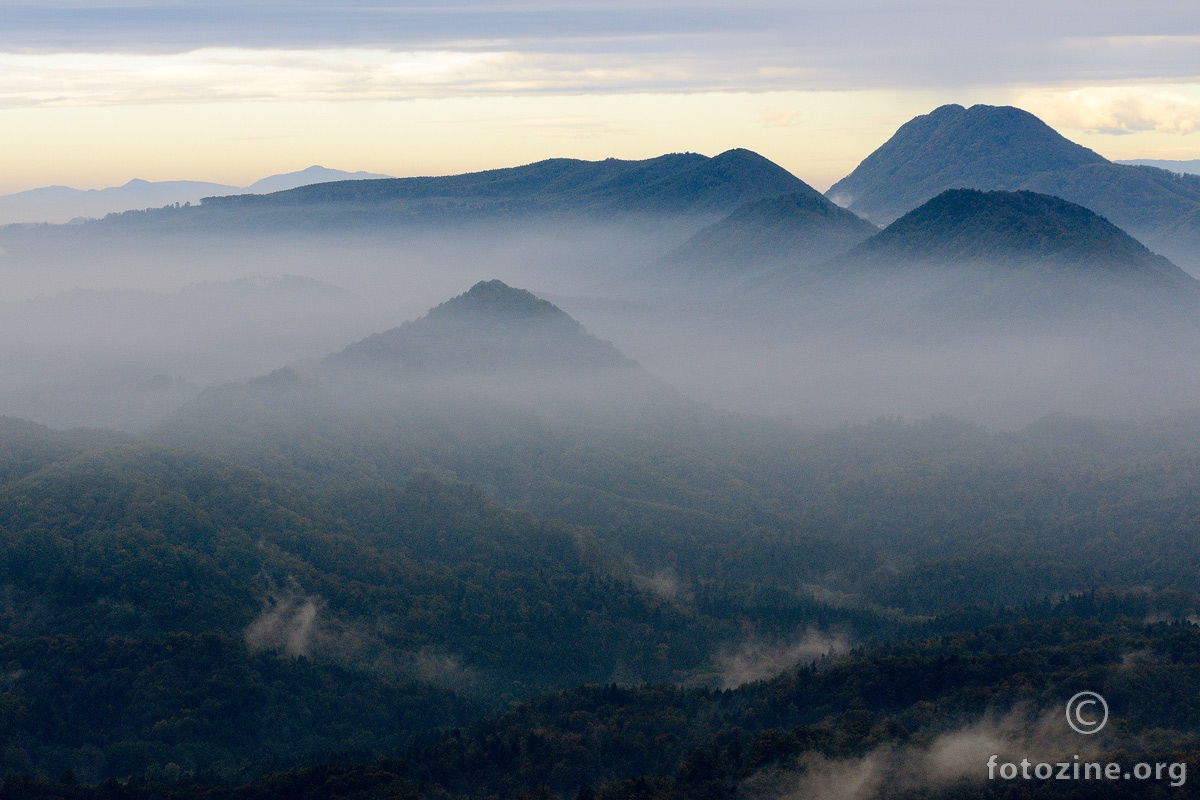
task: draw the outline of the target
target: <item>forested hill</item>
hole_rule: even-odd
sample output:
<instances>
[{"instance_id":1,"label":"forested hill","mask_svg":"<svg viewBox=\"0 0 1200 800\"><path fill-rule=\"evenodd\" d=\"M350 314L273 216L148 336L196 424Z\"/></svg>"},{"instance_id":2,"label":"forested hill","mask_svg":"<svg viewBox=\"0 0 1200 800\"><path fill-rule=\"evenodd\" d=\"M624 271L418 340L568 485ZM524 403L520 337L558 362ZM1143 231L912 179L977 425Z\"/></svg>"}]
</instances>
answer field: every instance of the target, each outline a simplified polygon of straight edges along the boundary
<instances>
[{"instance_id":1,"label":"forested hill","mask_svg":"<svg viewBox=\"0 0 1200 800\"><path fill-rule=\"evenodd\" d=\"M12 798L216 800L324 797L363 800L385 797L425 800L485 797L596 800L709 800L750 796L843 797L916 800L920 798L1169 798L1193 796L1189 787L1200 765L1200 717L1198 713L1200 634L1195 626L1175 621L1145 622L1146 615L1180 613L1182 598L1091 593L1055 604L979 609L938 618L926 628L939 634L867 649L790 669L773 678L719 693L703 687L595 685L540 696L488 721L432 735L381 760L353 765L344 763L276 773L239 787L202 777L165 779L161 774L93 788L10 777L3 788ZM987 762L992 753L1002 762L1119 764L1129 774L1139 762L1163 767L1125 780L1094 775L1064 782L1034 776L989 780ZM1067 698L1077 691L1101 691L1113 713L1104 732L1092 739L1071 732L1061 711Z\"/></svg>"},{"instance_id":2,"label":"forested hill","mask_svg":"<svg viewBox=\"0 0 1200 800\"><path fill-rule=\"evenodd\" d=\"M776 315L817 307L829 330L871 331L876 337L938 342L954 336L1041 331L1048 335L1075 337L1101 345L1114 371L1129 369L1123 354L1128 342L1141 342L1161 353L1185 351L1200 339L1200 282L1096 213L1060 198L1035 193L954 189L945 191L846 252L812 268L783 266L747 285L749 309L777 309ZM1174 372L1171 357L1131 355L1137 365L1159 364L1167 378Z\"/></svg>"},{"instance_id":3,"label":"forested hill","mask_svg":"<svg viewBox=\"0 0 1200 800\"><path fill-rule=\"evenodd\" d=\"M1140 276L1149 281L1169 279L1183 291L1198 292L1200 284L1162 256L1157 255L1104 218L1079 205L1055 197L1027 191L1010 192L949 189L891 224L882 232L854 248L844 259L846 263L857 261L897 267L916 264L991 264L1015 269L1034 264L1055 265L1100 273Z\"/></svg>"},{"instance_id":4,"label":"forested hill","mask_svg":"<svg viewBox=\"0 0 1200 800\"><path fill-rule=\"evenodd\" d=\"M815 194L792 194L745 203L725 218L701 230L642 274L645 279L684 280L706 286L749 277L766 270L784 265L812 265L844 252L878 231L874 226L852 213Z\"/></svg>"},{"instance_id":5,"label":"forested hill","mask_svg":"<svg viewBox=\"0 0 1200 800\"><path fill-rule=\"evenodd\" d=\"M480 282L465 293L435 307L426 316L358 342L329 358L330 364L394 370L396 374L468 372L475 373L494 373L519 369L557 372L560 376L593 369L637 369L637 365L624 357L614 346L589 334L578 322L552 304L522 289L515 289L497 280Z\"/></svg>"},{"instance_id":6,"label":"forested hill","mask_svg":"<svg viewBox=\"0 0 1200 800\"><path fill-rule=\"evenodd\" d=\"M1180 622L1197 614L1195 530L1200 422L1193 416L1136 425L1104 425L1055 419L1013 434L994 434L943 418L912 426L892 421L812 436L777 434L751 447L729 432L721 458L645 438L612 463L560 436L544 448L520 425L485 456L537 489L539 467L558 477L599 476L606 481L561 514L592 513L599 523L590 531L509 511L477 489L404 471L385 457L392 439L346 443L332 427L272 455L331 474L315 491L184 450L92 433L60 434L8 419L0 428L0 566L7 604L0 618L0 652L9 670L3 694L5 771L53 776L68 767L87 780L148 774L152 780L211 767L228 778L349 749L400 748L401 762L355 770L293 773L286 781L320 783L348 773L361 788L379 777L484 797L553 786L556 793L631 780L692 793L713 779L740 783L795 757L858 758L886 746L925 748L951 724L970 727L1029 701L1048 711L1073 687L1099 689L1121 703L1126 751L1163 759L1194 746L1195 629ZM767 684L721 694L703 687L754 682L849 643L868 648L817 670L793 670ZM640 469L658 477L646 485L674 502L632 503L618 494ZM475 434L447 426L432 432L429 453L448 459ZM257 429L246 446L265 448L294 433L281 426ZM1041 596L1079 596L1067 603L985 608ZM550 693L491 722L472 722L539 692ZM558 691L579 683L615 683L619 690ZM695 683L697 688L634 688L645 681ZM698 493L670 496L687 475ZM727 517L699 510L700 503L723 503ZM253 791L302 792L266 781ZM492 416L492 425L505 430L515 418ZM1139 739L1150 721L1169 727ZM186 792L197 782L153 791Z\"/></svg>"},{"instance_id":7,"label":"forested hill","mask_svg":"<svg viewBox=\"0 0 1200 800\"><path fill-rule=\"evenodd\" d=\"M1015 190L1026 189L1063 198L1100 214L1154 250L1188 269L1200 269L1200 176L1176 174L1156 168L1112 163L1092 151L1067 140L1031 114L1012 107L946 105L904 124L895 135L828 191L826 196L879 224L887 224L947 189Z\"/></svg>"},{"instance_id":8,"label":"forested hill","mask_svg":"<svg viewBox=\"0 0 1200 800\"><path fill-rule=\"evenodd\" d=\"M718 217L749 201L789 193L816 194L815 190L779 166L752 151L737 148L712 157L692 153L670 154L642 161L553 159L523 166L454 176L330 182L269 194L207 198L199 206L111 216L104 224L114 226L304 226L361 228L370 225L548 216L559 218L624 215Z\"/></svg>"},{"instance_id":9,"label":"forested hill","mask_svg":"<svg viewBox=\"0 0 1200 800\"><path fill-rule=\"evenodd\" d=\"M1102 156L1065 138L1035 116L1018 108L977 105L967 108L952 103L906 122L892 137L861 162L855 170L828 189L827 197L879 224L887 224L949 188L1009 189L1013 181L1042 173L1071 170L1086 165L1108 163Z\"/></svg>"},{"instance_id":10,"label":"forested hill","mask_svg":"<svg viewBox=\"0 0 1200 800\"><path fill-rule=\"evenodd\" d=\"M538 692L615 679L634 682L678 680L710 672L719 650L755 631L775 638L814 626L880 630L890 624L872 612L831 609L809 598L755 594L719 583L682 591L667 577L647 574L590 532L505 509L476 490L425 475L389 486L345 483L347 498L315 500L260 473L184 450L83 433L64 434L0 417L0 574L6 602L0 614L0 663L7 664L0 700L0 772L56 775L69 768L86 781L173 769L237 777L348 752L380 754L423 732L465 724Z\"/></svg>"}]
</instances>

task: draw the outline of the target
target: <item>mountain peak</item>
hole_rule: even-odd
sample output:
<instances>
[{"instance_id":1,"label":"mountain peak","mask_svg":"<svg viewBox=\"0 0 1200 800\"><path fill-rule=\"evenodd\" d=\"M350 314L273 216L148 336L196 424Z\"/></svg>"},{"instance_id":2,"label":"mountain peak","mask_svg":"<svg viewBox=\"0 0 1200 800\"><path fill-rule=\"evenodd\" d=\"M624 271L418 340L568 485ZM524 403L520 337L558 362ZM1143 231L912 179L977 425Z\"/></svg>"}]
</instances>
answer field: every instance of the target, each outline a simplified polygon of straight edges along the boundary
<instances>
[{"instance_id":1,"label":"mountain peak","mask_svg":"<svg viewBox=\"0 0 1200 800\"><path fill-rule=\"evenodd\" d=\"M1008 106L975 105L968 108L958 105L944 105L901 126L894 135L848 175L828 190L827 197L877 223L885 224L941 193L951 188L1015 189L1029 176L1074 169L1083 165L1108 163L1102 156L1063 137L1030 112Z\"/></svg>"},{"instance_id":2,"label":"mountain peak","mask_svg":"<svg viewBox=\"0 0 1200 800\"><path fill-rule=\"evenodd\" d=\"M580 323L554 305L525 290L511 287L498 280L481 281L465 293L436 306L424 317L360 341L330 358L336 363L396 369L403 373L497 373L534 370L562 371L633 366L612 344L589 334Z\"/></svg>"},{"instance_id":3,"label":"mountain peak","mask_svg":"<svg viewBox=\"0 0 1200 800\"><path fill-rule=\"evenodd\" d=\"M1035 263L1051 263L1096 269L1154 273L1194 284L1183 272L1104 218L1083 207L1060 198L1027 191L986 191L952 188L898 219L882 232L857 247L847 256L892 264L917 263L984 263L1016 265Z\"/></svg>"},{"instance_id":4,"label":"mountain peak","mask_svg":"<svg viewBox=\"0 0 1200 800\"><path fill-rule=\"evenodd\" d=\"M548 301L537 297L527 290L510 287L498 279L478 282L466 292L440 304L429 312L428 316L435 319L456 317L482 319L487 318L513 320L540 320L557 319L574 321L563 311Z\"/></svg>"},{"instance_id":5,"label":"mountain peak","mask_svg":"<svg viewBox=\"0 0 1200 800\"><path fill-rule=\"evenodd\" d=\"M784 264L811 265L845 251L878 231L873 225L831 202L814 190L805 191L748 202L723 219L703 229L662 259L655 272L674 273L696 278L716 278L721 276L738 279Z\"/></svg>"}]
</instances>

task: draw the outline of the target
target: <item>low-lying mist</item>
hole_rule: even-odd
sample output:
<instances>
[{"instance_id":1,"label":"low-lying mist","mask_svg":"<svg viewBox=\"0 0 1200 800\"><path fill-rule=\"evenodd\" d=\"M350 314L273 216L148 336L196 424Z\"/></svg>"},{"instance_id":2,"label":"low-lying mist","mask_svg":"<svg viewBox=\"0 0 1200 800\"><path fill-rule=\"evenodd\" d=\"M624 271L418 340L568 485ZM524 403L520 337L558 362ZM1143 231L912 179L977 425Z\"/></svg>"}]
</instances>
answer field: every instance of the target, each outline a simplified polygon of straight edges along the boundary
<instances>
[{"instance_id":1,"label":"low-lying mist","mask_svg":"<svg viewBox=\"0 0 1200 800\"><path fill-rule=\"evenodd\" d=\"M873 273L856 276L782 273L714 291L691 282L646 282L645 271L705 220L548 221L527 219L507 225L484 221L365 230L176 231L170 234L100 225L13 227L0 230L6 301L0 324L0 410L62 427L97 425L137 430L170 412L211 382L246 379L304 359L322 357L368 335L408 320L481 280L496 278L552 299L596 334L688 395L719 408L786 419L807 427L824 427L888 416L916 418L944 412L990 425L1012 428L1058 412L1117 419L1156 414L1200 404L1200 377L1187 366L1199 338L1194 314L1167 297L1161 304L1111 278L1030 270L985 278L974 268L938 277Z\"/></svg>"},{"instance_id":2,"label":"low-lying mist","mask_svg":"<svg viewBox=\"0 0 1200 800\"><path fill-rule=\"evenodd\" d=\"M547 223L529 220L504 227L491 222L417 226L398 230L176 231L169 234L108 225L12 226L0 229L0 266L7 275L0 301L0 410L63 428L84 425L139 429L178 407L206 384L253 377L302 359L322 357L368 335L412 319L478 281L499 276L549 294L579 295L583 289L671 247L700 223L684 220L664 226L630 219L622 222Z\"/></svg>"},{"instance_id":3,"label":"low-lying mist","mask_svg":"<svg viewBox=\"0 0 1200 800\"><path fill-rule=\"evenodd\" d=\"M1125 281L1076 273L1058 278L1036 275L1027 286L1013 277L966 268L917 274L836 276L730 290L717 298L682 291L639 298L646 307L594 306L564 298L562 305L598 334L687 394L721 408L788 419L805 426L825 427L889 416L916 418L944 412L993 426L1018 427L1049 414L1068 413L1112 419L1153 415L1200 405L1200 374L1188 368L1200 343L1200 306L1189 297L1144 292Z\"/></svg>"}]
</instances>

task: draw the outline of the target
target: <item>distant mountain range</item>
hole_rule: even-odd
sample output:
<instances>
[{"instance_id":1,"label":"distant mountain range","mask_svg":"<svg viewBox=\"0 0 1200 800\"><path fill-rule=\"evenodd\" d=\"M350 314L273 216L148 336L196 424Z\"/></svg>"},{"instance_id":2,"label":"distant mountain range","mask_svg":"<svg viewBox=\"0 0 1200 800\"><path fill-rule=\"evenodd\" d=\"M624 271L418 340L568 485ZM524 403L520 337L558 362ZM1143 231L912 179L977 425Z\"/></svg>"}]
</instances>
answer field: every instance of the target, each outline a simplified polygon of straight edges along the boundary
<instances>
[{"instance_id":1,"label":"distant mountain range","mask_svg":"<svg viewBox=\"0 0 1200 800\"><path fill-rule=\"evenodd\" d=\"M1067 140L1032 114L1012 107L946 105L904 124L896 134L826 193L832 200L879 224L886 224L945 190L959 188L1015 190L1024 189L1061 197L1100 213L1156 251L1191 269L1200 269L1200 177L1177 174L1152 167L1115 164L1088 149Z\"/></svg>"},{"instance_id":2,"label":"distant mountain range","mask_svg":"<svg viewBox=\"0 0 1200 800\"><path fill-rule=\"evenodd\" d=\"M355 229L411 223L432 224L450 221L496 222L518 218L587 216L594 219L636 216L721 218L745 202L810 190L801 180L764 157L747 150L735 149L710 157L693 153L671 154L640 161L552 159L518 167L451 176L327 182L266 195L247 194L208 198L198 207L125 215L115 224L161 228L173 225L190 229L264 227L318 229Z\"/></svg>"},{"instance_id":3,"label":"distant mountain range","mask_svg":"<svg viewBox=\"0 0 1200 800\"><path fill-rule=\"evenodd\" d=\"M62 186L43 187L0 197L0 224L21 223L63 223L80 218L99 218L111 213L189 203L198 204L204 197L246 193L257 194L281 191L321 182L386 178L390 176L365 172L349 172L317 166L312 166L300 171L270 176L245 187L194 181L167 181L153 182L135 179L121 186L95 190L80 190Z\"/></svg>"},{"instance_id":4,"label":"distant mountain range","mask_svg":"<svg viewBox=\"0 0 1200 800\"><path fill-rule=\"evenodd\" d=\"M1137 166L1149 166L1183 174L1200 174L1200 159L1184 160L1143 159L1139 160L1121 160L1114 163Z\"/></svg>"}]
</instances>

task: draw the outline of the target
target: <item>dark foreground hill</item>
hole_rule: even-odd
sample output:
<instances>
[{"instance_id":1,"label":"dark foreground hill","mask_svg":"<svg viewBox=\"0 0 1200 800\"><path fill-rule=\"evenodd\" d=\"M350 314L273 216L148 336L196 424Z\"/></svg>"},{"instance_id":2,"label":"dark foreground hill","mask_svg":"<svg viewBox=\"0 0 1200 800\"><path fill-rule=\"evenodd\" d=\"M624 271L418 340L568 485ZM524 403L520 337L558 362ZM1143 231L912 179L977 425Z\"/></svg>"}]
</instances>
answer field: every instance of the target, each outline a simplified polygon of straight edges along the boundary
<instances>
[{"instance_id":1,"label":"dark foreground hill","mask_svg":"<svg viewBox=\"0 0 1200 800\"><path fill-rule=\"evenodd\" d=\"M748 796L848 797L899 800L966 798L1186 797L1200 763L1198 708L1200 632L1177 618L1196 598L1090 593L1057 604L972 609L932 620L914 640L867 649L785 671L772 679L723 692L669 685L640 686L594 685L538 697L486 722L432 736L383 760L279 772L239 787L196 776L164 778L161 774L93 787L78 787L71 776L53 783L10 775L2 787L6 797L87 800L112 798L184 800L316 798L435 800L452 797L626 800L694 800ZM1087 738L1070 731L1062 712L1067 698L1079 691L1101 691L1112 713L1101 735ZM1164 621L1144 622L1149 613Z\"/></svg>"},{"instance_id":2,"label":"dark foreground hill","mask_svg":"<svg viewBox=\"0 0 1200 800\"><path fill-rule=\"evenodd\" d=\"M1102 215L1156 251L1189 268L1200 266L1200 177L1177 174L1151 167L1114 164L1088 149L1067 140L1030 113L1008 107L946 105L904 124L896 134L826 193L831 199L879 224L887 224L949 188L1028 190L1062 197Z\"/></svg>"},{"instance_id":3,"label":"dark foreground hill","mask_svg":"<svg viewBox=\"0 0 1200 800\"><path fill-rule=\"evenodd\" d=\"M69 768L84 779L191 771L235 777L348 752L383 753L431 730L454 728L537 692L608 680L665 681L711 670L714 653L762 623L764 636L860 618L870 626L882 621L870 612L834 611L810 599L784 596L756 607L720 584L687 595L639 571L587 531L505 509L476 490L424 476L383 487L342 474L331 475L356 502L327 495L315 500L298 487L192 452L91 433L59 434L31 424L0 418L0 573L6 602L0 617L0 657L7 666L0 698L0 772L56 775Z\"/></svg>"},{"instance_id":4,"label":"dark foreground hill","mask_svg":"<svg viewBox=\"0 0 1200 800\"><path fill-rule=\"evenodd\" d=\"M305 793L296 785L350 777L330 792L343 797L391 779L481 797L634 780L695 794L715 780L742 782L792 758L860 759L885 746L927 750L943 733L973 735L1015 711L1035 716L1012 729L1020 737L1074 690L1102 690L1121 710L1109 748L1160 760L1193 745L1195 630L1179 623L1196 613L1200 424L1194 415L1135 425L1060 419L1001 435L943 418L907 426L894 420L807 437L776 427L756 441L734 424L718 439L672 440L660 431L624 445L611 425L589 439L572 425L546 429L495 409L469 427L453 405L407 418L372 395L315 426L277 393L272 417L226 405L223 418L192 420L206 447L225 449L231 431L242 455L294 484L191 452L93 433L60 434L10 420L0 446L0 563L6 603L0 622L0 657L5 658L3 769L52 777L68 767L84 778L149 774L160 797L165 777L210 768L231 777L342 752L400 752L400 760L366 768L292 773L246 791ZM487 487L498 495L524 483L534 504L561 501L562 516L590 513L599 523L590 531L507 510L477 489L413 474L414 452L439 469L477 459L508 482ZM849 658L753 684L848 642L867 647ZM979 604L1081 595L1066 603L986 610ZM958 608L957 620L935 624L912 617ZM1107 585L1124 599L1106 605L1090 590ZM638 482L666 499L633 503ZM875 650L874 642L915 637L913 644ZM563 692L578 682L622 686ZM644 681L698 684L636 689ZM505 716L475 725L488 708ZM503 446L478 449L481 434Z\"/></svg>"}]
</instances>

